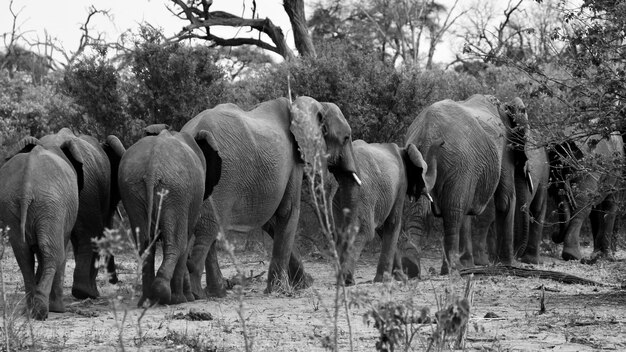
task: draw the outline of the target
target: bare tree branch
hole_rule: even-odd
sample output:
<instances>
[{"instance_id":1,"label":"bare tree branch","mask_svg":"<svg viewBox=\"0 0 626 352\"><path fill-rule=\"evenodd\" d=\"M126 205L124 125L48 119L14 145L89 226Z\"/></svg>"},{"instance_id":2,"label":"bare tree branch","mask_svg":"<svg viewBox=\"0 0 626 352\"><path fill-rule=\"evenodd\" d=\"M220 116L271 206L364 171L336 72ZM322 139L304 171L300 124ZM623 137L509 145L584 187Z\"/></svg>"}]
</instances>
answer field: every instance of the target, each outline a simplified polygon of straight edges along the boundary
<instances>
[{"instance_id":1,"label":"bare tree branch","mask_svg":"<svg viewBox=\"0 0 626 352\"><path fill-rule=\"evenodd\" d=\"M209 11L213 1L201 0L198 5L195 1L190 3L182 0L171 0L181 11L169 10L176 16L189 22L172 40L180 40L194 38L212 41L214 46L230 46L253 45L279 54L288 60L292 59L296 56L287 44L282 29L274 24L269 18L262 19L256 18L245 18L221 11ZM271 40L273 45L260 39L244 38L232 38L228 39L220 37L211 33L211 26L244 27L249 27L267 35ZM284 4L293 23L298 21L299 16L304 16L304 8L301 0L286 0ZM306 52L307 44L300 44L300 41L306 41L306 36L310 42L310 35L299 34L302 29L294 30L294 35L296 39L296 46L303 45L299 50L302 55L310 55L312 51ZM253 9L253 16L257 12L255 3ZM310 48L314 48L311 41ZM299 2L302 7L297 7Z\"/></svg>"}]
</instances>

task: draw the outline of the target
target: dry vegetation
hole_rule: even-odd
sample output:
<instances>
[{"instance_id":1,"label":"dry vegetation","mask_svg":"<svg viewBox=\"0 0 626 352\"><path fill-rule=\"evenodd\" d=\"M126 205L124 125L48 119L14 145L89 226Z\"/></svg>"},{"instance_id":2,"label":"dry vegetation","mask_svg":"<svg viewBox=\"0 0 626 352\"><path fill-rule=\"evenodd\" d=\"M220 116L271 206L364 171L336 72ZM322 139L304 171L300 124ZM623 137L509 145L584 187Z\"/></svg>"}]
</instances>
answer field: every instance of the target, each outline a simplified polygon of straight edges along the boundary
<instances>
[{"instance_id":1,"label":"dry vegetation","mask_svg":"<svg viewBox=\"0 0 626 352\"><path fill-rule=\"evenodd\" d=\"M8 335L13 350L98 350L257 351L320 351L333 349L335 279L332 261L326 253L313 252L304 257L306 267L316 280L312 287L301 291L285 289L282 293L263 294L265 275L256 276L266 270L269 259L269 242L255 250L237 253L240 269L250 277L224 298L206 300L175 306L159 306L148 309L138 325L143 309L134 308L138 297L131 297L136 266L132 255L118 256L120 284L111 286L101 274L99 282L102 299L78 301L70 297L71 275L66 275L65 285L67 313L51 313L47 322L26 321L16 308L22 306L23 289L22 278L11 250L6 250L2 263L7 297L4 306L7 313ZM602 262L591 266L563 261L554 256L546 256L545 264L536 268L566 272L608 284L604 287L569 285L541 279L509 277L473 277L469 298L472 303L463 350L526 351L541 350L580 351L604 349L621 350L625 348L626 312L626 294L619 286L626 278L626 253L619 251L616 262ZM396 351L452 350L456 342L458 333L449 333L446 339L433 320L437 312L464 295L467 283L466 277L435 275L440 264L439 253L423 253L423 281L372 283L378 253L370 251L363 256L358 268L357 285L347 289L354 351L373 350L380 345L382 330L386 338L397 339ZM343 312L338 319L338 348L343 351L350 350L349 330ZM233 277L237 271L229 256L223 252L220 258L225 277ZM67 274L73 271L73 260L68 260ZM387 325L376 324L377 315ZM542 295L545 311L541 311Z\"/></svg>"}]
</instances>

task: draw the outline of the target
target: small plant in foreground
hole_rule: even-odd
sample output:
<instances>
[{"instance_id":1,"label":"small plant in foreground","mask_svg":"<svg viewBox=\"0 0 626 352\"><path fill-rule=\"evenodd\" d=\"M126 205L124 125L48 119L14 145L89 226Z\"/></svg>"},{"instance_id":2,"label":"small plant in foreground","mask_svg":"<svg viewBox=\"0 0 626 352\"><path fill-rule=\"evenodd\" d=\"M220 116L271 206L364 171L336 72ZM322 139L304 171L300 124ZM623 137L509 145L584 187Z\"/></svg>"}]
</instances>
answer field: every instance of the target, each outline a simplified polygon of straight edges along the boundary
<instances>
[{"instance_id":1,"label":"small plant in foreground","mask_svg":"<svg viewBox=\"0 0 626 352\"><path fill-rule=\"evenodd\" d=\"M19 350L30 346L35 347L33 328L29 313L25 315L21 314L21 306L22 300L10 302L7 298L4 276L4 271L3 260L5 251L8 246L8 240L9 226L0 229L0 285L2 301L2 312L3 316L2 333L3 344L0 350L4 351ZM30 345L28 345L28 337L30 337Z\"/></svg>"}]
</instances>

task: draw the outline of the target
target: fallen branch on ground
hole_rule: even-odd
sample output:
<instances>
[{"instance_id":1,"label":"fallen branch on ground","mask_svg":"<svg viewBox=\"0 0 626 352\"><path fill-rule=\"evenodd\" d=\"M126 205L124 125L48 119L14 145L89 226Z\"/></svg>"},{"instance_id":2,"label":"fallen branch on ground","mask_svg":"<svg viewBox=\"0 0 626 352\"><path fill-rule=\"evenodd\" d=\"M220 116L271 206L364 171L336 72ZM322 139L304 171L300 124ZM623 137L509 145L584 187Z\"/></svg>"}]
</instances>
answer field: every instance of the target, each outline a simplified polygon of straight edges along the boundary
<instances>
[{"instance_id":1,"label":"fallen branch on ground","mask_svg":"<svg viewBox=\"0 0 626 352\"><path fill-rule=\"evenodd\" d=\"M583 278L573 275L555 271L522 268L509 266L490 266L488 267L480 267L461 269L459 272L461 276L471 275L470 274L486 276L495 276L499 275L504 276L532 277L557 281L568 284L578 284L598 286L614 286L609 284L603 283L588 279Z\"/></svg>"}]
</instances>

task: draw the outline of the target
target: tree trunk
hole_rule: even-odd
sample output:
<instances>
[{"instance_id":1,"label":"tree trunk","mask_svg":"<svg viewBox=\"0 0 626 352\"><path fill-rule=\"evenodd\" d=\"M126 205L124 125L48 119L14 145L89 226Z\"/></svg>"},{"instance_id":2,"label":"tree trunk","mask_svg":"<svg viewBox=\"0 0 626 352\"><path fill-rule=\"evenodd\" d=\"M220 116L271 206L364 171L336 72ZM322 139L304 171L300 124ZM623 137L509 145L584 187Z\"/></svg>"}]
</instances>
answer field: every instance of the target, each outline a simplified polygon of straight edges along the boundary
<instances>
[{"instance_id":1,"label":"tree trunk","mask_svg":"<svg viewBox=\"0 0 626 352\"><path fill-rule=\"evenodd\" d=\"M294 36L296 48L302 57L316 57L316 52L307 26L303 0L283 0L283 6L290 20Z\"/></svg>"}]
</instances>

